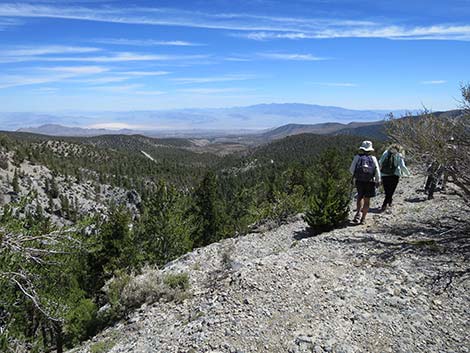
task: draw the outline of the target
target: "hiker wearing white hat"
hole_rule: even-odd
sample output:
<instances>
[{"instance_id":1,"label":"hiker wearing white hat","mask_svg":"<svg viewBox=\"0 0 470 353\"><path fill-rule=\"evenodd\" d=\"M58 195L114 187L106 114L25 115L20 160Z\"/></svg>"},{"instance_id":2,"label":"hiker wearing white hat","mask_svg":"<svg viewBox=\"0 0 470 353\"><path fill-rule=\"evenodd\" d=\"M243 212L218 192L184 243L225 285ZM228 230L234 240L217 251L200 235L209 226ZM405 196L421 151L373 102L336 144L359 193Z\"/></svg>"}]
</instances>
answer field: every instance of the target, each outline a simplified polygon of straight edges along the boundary
<instances>
[{"instance_id":1,"label":"hiker wearing white hat","mask_svg":"<svg viewBox=\"0 0 470 353\"><path fill-rule=\"evenodd\" d=\"M357 193L357 207L355 216L353 222L364 224L370 205L370 198L376 196L376 186L380 185L381 179L380 169L376 157L370 154L374 151L372 142L367 140L362 142L357 155L355 155L350 167L350 173L354 176Z\"/></svg>"}]
</instances>

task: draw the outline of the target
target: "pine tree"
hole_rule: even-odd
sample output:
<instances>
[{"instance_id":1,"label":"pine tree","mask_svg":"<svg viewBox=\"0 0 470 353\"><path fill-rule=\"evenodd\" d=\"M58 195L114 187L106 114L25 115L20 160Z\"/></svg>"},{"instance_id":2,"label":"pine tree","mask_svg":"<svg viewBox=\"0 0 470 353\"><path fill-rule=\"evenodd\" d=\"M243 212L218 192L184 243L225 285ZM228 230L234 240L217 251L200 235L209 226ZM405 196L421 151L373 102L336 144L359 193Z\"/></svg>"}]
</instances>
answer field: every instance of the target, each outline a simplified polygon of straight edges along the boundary
<instances>
[{"instance_id":1,"label":"pine tree","mask_svg":"<svg viewBox=\"0 0 470 353\"><path fill-rule=\"evenodd\" d=\"M92 249L89 255L88 262L89 266L88 277L89 275L88 288L89 292L95 293L103 286L105 281L111 277L116 271L130 267L133 263L137 249L133 246L132 235L130 228L131 219L128 211L121 207L113 207L110 212L108 219L101 225L99 233L90 239Z\"/></svg>"},{"instance_id":2,"label":"pine tree","mask_svg":"<svg viewBox=\"0 0 470 353\"><path fill-rule=\"evenodd\" d=\"M334 229L343 223L347 219L349 210L350 199L349 194L350 186L350 178L347 174L346 169L339 153L335 150L326 150L320 157L316 165L316 170L313 177L318 181L313 188L313 194L309 201L309 206L304 218L310 227L313 233L316 234Z\"/></svg>"},{"instance_id":3,"label":"pine tree","mask_svg":"<svg viewBox=\"0 0 470 353\"><path fill-rule=\"evenodd\" d=\"M14 176L12 182L13 191L16 193L18 193L20 192L19 179L17 169L15 169Z\"/></svg>"},{"instance_id":4,"label":"pine tree","mask_svg":"<svg viewBox=\"0 0 470 353\"><path fill-rule=\"evenodd\" d=\"M161 266L191 250L190 229L190 224L185 214L186 204L185 206L186 198L179 194L173 186L168 186L164 181L160 181L155 191L150 195L148 200L144 203L144 211L139 223L137 233L137 241L141 243L144 251L141 257L140 261L153 263Z\"/></svg>"},{"instance_id":5,"label":"pine tree","mask_svg":"<svg viewBox=\"0 0 470 353\"><path fill-rule=\"evenodd\" d=\"M59 188L54 176L53 175L48 184L48 186L49 184L48 195L54 199L58 197L59 197Z\"/></svg>"},{"instance_id":6,"label":"pine tree","mask_svg":"<svg viewBox=\"0 0 470 353\"><path fill-rule=\"evenodd\" d=\"M221 239L222 238L220 221L221 215L221 208L217 200L217 182L215 174L212 172L208 172L194 193L194 204L192 209L195 223L195 229L192 235L192 239L195 247L205 246Z\"/></svg>"}]
</instances>

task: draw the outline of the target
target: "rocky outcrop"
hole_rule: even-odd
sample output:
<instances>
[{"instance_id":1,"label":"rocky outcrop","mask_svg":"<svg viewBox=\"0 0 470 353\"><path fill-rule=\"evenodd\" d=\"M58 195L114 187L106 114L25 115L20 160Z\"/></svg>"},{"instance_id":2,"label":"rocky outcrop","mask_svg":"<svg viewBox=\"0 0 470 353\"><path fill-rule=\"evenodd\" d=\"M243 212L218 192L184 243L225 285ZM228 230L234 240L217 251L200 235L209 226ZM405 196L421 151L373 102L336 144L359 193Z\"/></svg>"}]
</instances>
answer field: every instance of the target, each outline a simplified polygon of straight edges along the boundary
<instances>
[{"instance_id":1,"label":"rocky outcrop","mask_svg":"<svg viewBox=\"0 0 470 353\"><path fill-rule=\"evenodd\" d=\"M122 322L106 330L73 352L93 352L98 346L112 352L346 352L468 352L470 345L468 330L470 326L470 267L469 263L470 245L468 228L469 208L451 191L428 202L419 191L422 179L415 177L400 181L393 211L381 215L373 208L367 225L349 226L310 238L306 225L300 218L274 230L226 240L194 251L167 265L161 272L187 272L191 282L191 297L180 303L157 302L151 305L145 304ZM382 202L380 194L375 201L375 207Z\"/></svg>"},{"instance_id":2,"label":"rocky outcrop","mask_svg":"<svg viewBox=\"0 0 470 353\"><path fill-rule=\"evenodd\" d=\"M108 209L108 205L112 203L125 205L133 216L137 216L142 202L139 193L134 190L128 191L124 189L105 184L100 184L96 181L88 180L79 181L76 177L57 175L45 166L25 160L20 164L13 163L13 154L0 151L0 160L5 162L6 168L0 168L0 207L17 202L24 198L28 200L25 207L21 209L13 204L17 217L24 218L27 213L34 215L39 204L45 216L49 217L53 223L59 226L65 226L74 224L67 217L62 202L66 199L68 203L67 208L74 208L78 216L87 216L98 214L105 216ZM46 188L51 188L52 179L57 187L56 195L51 198ZM18 177L18 191L13 190L13 182L15 172ZM4 210L0 208L0 214Z\"/></svg>"}]
</instances>

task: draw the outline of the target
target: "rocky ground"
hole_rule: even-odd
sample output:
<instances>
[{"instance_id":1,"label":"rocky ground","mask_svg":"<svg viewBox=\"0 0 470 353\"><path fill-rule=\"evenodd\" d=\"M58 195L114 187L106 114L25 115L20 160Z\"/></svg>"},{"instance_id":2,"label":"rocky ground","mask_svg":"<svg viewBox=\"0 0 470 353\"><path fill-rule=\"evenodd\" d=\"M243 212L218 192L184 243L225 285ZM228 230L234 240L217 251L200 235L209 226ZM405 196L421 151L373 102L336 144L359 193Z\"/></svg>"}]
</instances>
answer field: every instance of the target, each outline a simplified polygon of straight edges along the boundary
<instances>
[{"instance_id":1,"label":"rocky ground","mask_svg":"<svg viewBox=\"0 0 470 353\"><path fill-rule=\"evenodd\" d=\"M8 162L6 168L0 168L0 216L3 211L3 206L20 201L27 197L29 201L24 209L20 209L17 204L13 206L16 216L20 218L26 217L26 213L35 214L37 209L37 205L41 206L45 216L49 217L53 223L59 226L68 226L73 224L65 215L61 199L66 198L71 206L75 207L79 216L88 216L96 214L106 215L108 207L108 201L124 205L130 210L133 215L137 215L141 199L136 191L119 188L89 180L78 180L74 177L54 174L48 167L25 160L20 164L14 165L12 153L7 153L0 150L0 159ZM53 176L57 186L58 195L50 201L46 191L46 183L51 181ZM18 175L18 182L19 190L15 193L12 183L15 173Z\"/></svg>"},{"instance_id":2,"label":"rocky ground","mask_svg":"<svg viewBox=\"0 0 470 353\"><path fill-rule=\"evenodd\" d=\"M422 193L417 192L423 181L420 176L401 180L393 209L384 214L377 213L383 195L375 199L367 225L349 226L309 238L306 224L299 218L274 230L227 240L195 251L169 264L162 272L188 272L191 283L191 296L181 303L158 303L142 306L126 320L108 329L74 352L293 352L470 352L470 272L469 209L454 192L437 193L434 200L427 201Z\"/></svg>"}]
</instances>

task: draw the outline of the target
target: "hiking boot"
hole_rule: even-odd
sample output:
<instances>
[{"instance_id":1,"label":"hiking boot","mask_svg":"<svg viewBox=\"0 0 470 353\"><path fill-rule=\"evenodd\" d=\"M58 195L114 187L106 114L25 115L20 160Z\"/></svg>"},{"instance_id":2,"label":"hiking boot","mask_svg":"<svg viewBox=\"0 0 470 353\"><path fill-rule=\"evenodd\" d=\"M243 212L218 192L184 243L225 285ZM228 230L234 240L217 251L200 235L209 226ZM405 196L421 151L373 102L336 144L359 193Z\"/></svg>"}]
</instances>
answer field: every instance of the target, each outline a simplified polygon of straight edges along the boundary
<instances>
[{"instance_id":1,"label":"hiking boot","mask_svg":"<svg viewBox=\"0 0 470 353\"><path fill-rule=\"evenodd\" d=\"M354 218L353 221L353 223L357 223L356 224L360 222L360 213L357 213Z\"/></svg>"},{"instance_id":2,"label":"hiking boot","mask_svg":"<svg viewBox=\"0 0 470 353\"><path fill-rule=\"evenodd\" d=\"M387 205L385 204L383 204L381 208L381 211L382 213L386 211L387 209Z\"/></svg>"},{"instance_id":3,"label":"hiking boot","mask_svg":"<svg viewBox=\"0 0 470 353\"><path fill-rule=\"evenodd\" d=\"M363 218L361 218L359 224L364 225L366 224L366 220L363 216Z\"/></svg>"}]
</instances>

